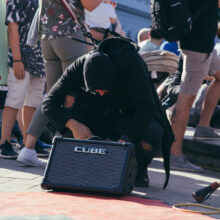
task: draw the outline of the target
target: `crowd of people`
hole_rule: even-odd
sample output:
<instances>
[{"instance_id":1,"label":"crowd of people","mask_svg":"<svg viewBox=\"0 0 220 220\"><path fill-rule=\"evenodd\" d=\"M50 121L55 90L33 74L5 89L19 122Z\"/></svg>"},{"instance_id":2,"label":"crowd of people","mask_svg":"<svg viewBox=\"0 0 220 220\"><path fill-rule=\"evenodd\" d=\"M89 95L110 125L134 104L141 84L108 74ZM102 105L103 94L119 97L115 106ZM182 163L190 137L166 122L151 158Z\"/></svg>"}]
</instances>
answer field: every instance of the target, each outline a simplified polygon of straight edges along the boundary
<instances>
[{"instance_id":1,"label":"crowd of people","mask_svg":"<svg viewBox=\"0 0 220 220\"><path fill-rule=\"evenodd\" d=\"M154 156L162 152L167 176L167 185L169 173L169 167L173 169L198 172L203 172L202 168L190 162L182 152L182 144L191 109L201 86L205 81L207 85L203 105L195 130L194 139L220 139L220 135L209 125L220 97L220 58L214 48L218 19L218 1L210 1L208 10L204 11L190 34L179 42L168 42L151 27L141 29L137 36L138 46L126 40L126 35L115 11L116 3L109 0L72 0L66 1L44 0L7 0L5 21L8 31L9 48L8 53L8 67L7 96L1 94L1 105L3 109L1 124L0 157L8 159L16 159L27 166L42 166L46 164L37 156L49 156L48 144L42 143L42 135L50 123L53 136L58 132L79 139L86 139L96 136L120 142L133 142L135 147L138 168L135 185L145 187L149 185L147 169ZM160 75L155 71L149 72L142 56L153 51L169 51L179 60L178 65L174 74L170 74L157 90L152 79ZM199 10L200 5L191 1L191 6L194 11ZM19 143L19 152L15 148L13 134ZM124 38L119 40L112 35L113 31ZM92 49L93 42L101 49ZM108 37L108 42L102 41Z\"/></svg>"}]
</instances>

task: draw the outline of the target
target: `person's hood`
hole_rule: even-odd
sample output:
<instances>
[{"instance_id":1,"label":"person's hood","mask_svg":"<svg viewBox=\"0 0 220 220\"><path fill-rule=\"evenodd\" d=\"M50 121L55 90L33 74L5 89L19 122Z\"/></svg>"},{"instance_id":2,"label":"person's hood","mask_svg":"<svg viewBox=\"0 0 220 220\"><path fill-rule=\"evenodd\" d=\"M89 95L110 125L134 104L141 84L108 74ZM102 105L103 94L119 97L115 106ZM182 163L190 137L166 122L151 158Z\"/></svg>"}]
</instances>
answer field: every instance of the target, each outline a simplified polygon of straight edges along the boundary
<instances>
[{"instance_id":1,"label":"person's hood","mask_svg":"<svg viewBox=\"0 0 220 220\"><path fill-rule=\"evenodd\" d=\"M92 51L87 55L84 63L83 72L85 84L85 87L86 91L105 90L112 90L118 82L118 74L117 67L112 61L109 56L105 53L100 52L96 51Z\"/></svg>"},{"instance_id":2,"label":"person's hood","mask_svg":"<svg viewBox=\"0 0 220 220\"><path fill-rule=\"evenodd\" d=\"M134 51L138 51L140 49L139 48L136 43L132 41L129 39L123 38L117 37L119 38L108 38L102 41L98 47L98 49L97 50L104 53L107 53L112 60L117 66L119 70L120 74L127 73L125 72L130 71L130 67L131 63L129 62Z\"/></svg>"}]
</instances>

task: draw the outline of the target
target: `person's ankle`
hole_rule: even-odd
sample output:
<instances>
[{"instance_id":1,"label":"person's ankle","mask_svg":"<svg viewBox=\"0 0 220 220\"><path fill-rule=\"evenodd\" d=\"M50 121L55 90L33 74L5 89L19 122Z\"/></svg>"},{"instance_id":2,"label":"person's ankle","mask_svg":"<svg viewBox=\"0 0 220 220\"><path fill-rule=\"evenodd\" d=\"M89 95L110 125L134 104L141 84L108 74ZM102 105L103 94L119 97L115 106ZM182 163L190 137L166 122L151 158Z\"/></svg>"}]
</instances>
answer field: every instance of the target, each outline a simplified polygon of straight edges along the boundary
<instances>
[{"instance_id":1,"label":"person's ankle","mask_svg":"<svg viewBox=\"0 0 220 220\"><path fill-rule=\"evenodd\" d=\"M210 125L205 123L200 123L196 126L199 127L210 127Z\"/></svg>"},{"instance_id":2,"label":"person's ankle","mask_svg":"<svg viewBox=\"0 0 220 220\"><path fill-rule=\"evenodd\" d=\"M29 148L25 146L23 149L26 151L31 152L35 151L35 149Z\"/></svg>"},{"instance_id":3,"label":"person's ankle","mask_svg":"<svg viewBox=\"0 0 220 220\"><path fill-rule=\"evenodd\" d=\"M39 138L30 134L28 134L26 140L25 145L27 148L34 149L35 147L35 145L38 139Z\"/></svg>"},{"instance_id":4,"label":"person's ankle","mask_svg":"<svg viewBox=\"0 0 220 220\"><path fill-rule=\"evenodd\" d=\"M30 150L35 150L35 147L33 146L34 147L25 145L25 149L26 148Z\"/></svg>"},{"instance_id":5,"label":"person's ankle","mask_svg":"<svg viewBox=\"0 0 220 220\"><path fill-rule=\"evenodd\" d=\"M182 152L180 151L171 150L171 155L176 156L181 156L182 154Z\"/></svg>"}]
</instances>

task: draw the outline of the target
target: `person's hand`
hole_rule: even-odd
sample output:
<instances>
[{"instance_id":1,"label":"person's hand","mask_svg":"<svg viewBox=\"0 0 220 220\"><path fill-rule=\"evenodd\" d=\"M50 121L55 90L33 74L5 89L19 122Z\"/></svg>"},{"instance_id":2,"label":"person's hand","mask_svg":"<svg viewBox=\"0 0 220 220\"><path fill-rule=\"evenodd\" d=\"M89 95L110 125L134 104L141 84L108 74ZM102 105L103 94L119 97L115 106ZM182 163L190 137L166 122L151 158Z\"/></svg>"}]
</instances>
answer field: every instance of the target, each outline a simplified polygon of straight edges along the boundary
<instances>
[{"instance_id":1,"label":"person's hand","mask_svg":"<svg viewBox=\"0 0 220 220\"><path fill-rule=\"evenodd\" d=\"M121 139L119 139L118 142L120 143L124 143L125 141Z\"/></svg>"},{"instance_id":2,"label":"person's hand","mask_svg":"<svg viewBox=\"0 0 220 220\"><path fill-rule=\"evenodd\" d=\"M78 126L74 127L72 131L75 138L78 139L87 139L95 135L92 133L88 127L81 123L78 123Z\"/></svg>"},{"instance_id":3,"label":"person's hand","mask_svg":"<svg viewBox=\"0 0 220 220\"><path fill-rule=\"evenodd\" d=\"M211 81L215 78L212 76L206 75L205 80L210 81Z\"/></svg>"},{"instance_id":4,"label":"person's hand","mask_svg":"<svg viewBox=\"0 0 220 220\"><path fill-rule=\"evenodd\" d=\"M93 136L94 136L94 135L87 126L73 119L71 119L66 123L66 127L67 127L72 131L73 135L76 139L87 139Z\"/></svg>"},{"instance_id":5,"label":"person's hand","mask_svg":"<svg viewBox=\"0 0 220 220\"><path fill-rule=\"evenodd\" d=\"M14 62L13 65L14 74L17 79L22 80L24 79L25 75L25 70L23 62Z\"/></svg>"}]
</instances>

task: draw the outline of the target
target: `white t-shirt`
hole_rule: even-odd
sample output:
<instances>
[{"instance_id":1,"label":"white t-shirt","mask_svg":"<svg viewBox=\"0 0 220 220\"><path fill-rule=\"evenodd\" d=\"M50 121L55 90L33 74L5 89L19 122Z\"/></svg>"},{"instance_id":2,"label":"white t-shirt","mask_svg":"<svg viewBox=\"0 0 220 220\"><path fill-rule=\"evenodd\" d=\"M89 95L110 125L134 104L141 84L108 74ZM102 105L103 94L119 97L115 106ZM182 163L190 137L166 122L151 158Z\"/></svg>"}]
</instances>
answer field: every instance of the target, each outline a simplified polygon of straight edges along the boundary
<instances>
[{"instance_id":1,"label":"white t-shirt","mask_svg":"<svg viewBox=\"0 0 220 220\"><path fill-rule=\"evenodd\" d=\"M90 12L85 9L85 18L86 24L90 27L88 28L98 27L102 28L107 29L111 26L111 23L110 18L117 18L117 16L115 10L112 5L105 3L101 3L97 8Z\"/></svg>"},{"instance_id":2,"label":"white t-shirt","mask_svg":"<svg viewBox=\"0 0 220 220\"><path fill-rule=\"evenodd\" d=\"M218 55L220 56L220 43L216 43L215 46L214 50L215 48L216 50Z\"/></svg>"}]
</instances>

